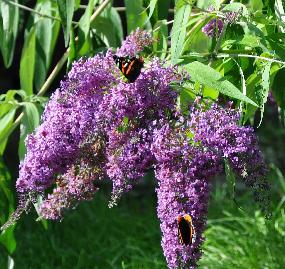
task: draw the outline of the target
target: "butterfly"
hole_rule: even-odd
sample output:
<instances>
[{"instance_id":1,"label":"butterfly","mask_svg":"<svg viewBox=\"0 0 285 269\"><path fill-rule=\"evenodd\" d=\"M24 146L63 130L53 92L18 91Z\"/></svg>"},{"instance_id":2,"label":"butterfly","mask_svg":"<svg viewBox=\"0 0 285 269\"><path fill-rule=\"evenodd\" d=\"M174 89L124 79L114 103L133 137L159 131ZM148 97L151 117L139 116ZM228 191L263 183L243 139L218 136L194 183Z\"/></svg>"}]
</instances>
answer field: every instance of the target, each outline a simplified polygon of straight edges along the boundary
<instances>
[{"instance_id":1,"label":"butterfly","mask_svg":"<svg viewBox=\"0 0 285 269\"><path fill-rule=\"evenodd\" d=\"M196 236L195 228L194 227L191 216L187 214L182 215L184 216L178 216L177 220L178 226L178 234L180 243L186 245L186 246L191 244L195 242Z\"/></svg>"},{"instance_id":2,"label":"butterfly","mask_svg":"<svg viewBox=\"0 0 285 269\"><path fill-rule=\"evenodd\" d=\"M144 61L142 57L137 58L135 57L119 57L116 55L114 55L113 58L121 71L126 78L127 78L130 83L134 82L138 77L140 74L142 66L143 68Z\"/></svg>"}]
</instances>

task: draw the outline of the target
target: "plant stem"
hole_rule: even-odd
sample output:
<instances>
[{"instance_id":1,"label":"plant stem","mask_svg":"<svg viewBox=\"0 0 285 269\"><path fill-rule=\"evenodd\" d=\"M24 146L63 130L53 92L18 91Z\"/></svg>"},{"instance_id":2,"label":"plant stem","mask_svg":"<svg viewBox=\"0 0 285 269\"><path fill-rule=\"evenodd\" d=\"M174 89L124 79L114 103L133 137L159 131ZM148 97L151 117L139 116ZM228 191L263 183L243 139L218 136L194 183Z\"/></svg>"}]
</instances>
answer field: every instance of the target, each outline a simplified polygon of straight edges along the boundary
<instances>
[{"instance_id":1,"label":"plant stem","mask_svg":"<svg viewBox=\"0 0 285 269\"><path fill-rule=\"evenodd\" d=\"M44 84L43 85L39 91L37 95L38 96L43 96L50 86L61 69L64 65L68 58L69 50L69 48L68 48L56 65ZM4 135L2 139L0 139L0 144L7 138L5 137L9 137L12 132L19 126L24 115L24 112L21 112L20 114L14 122L8 132ZM104 9L111 1L112 0L105 0L96 10L93 14L90 19L90 22L93 22L100 14Z\"/></svg>"},{"instance_id":2,"label":"plant stem","mask_svg":"<svg viewBox=\"0 0 285 269\"><path fill-rule=\"evenodd\" d=\"M40 89L37 95L38 96L43 96L48 89L52 83L54 79L57 75L67 60L68 59L69 51L70 49L68 48L56 65L47 79Z\"/></svg>"},{"instance_id":3,"label":"plant stem","mask_svg":"<svg viewBox=\"0 0 285 269\"><path fill-rule=\"evenodd\" d=\"M169 21L168 21L164 24L163 25L167 25L172 23L175 21L173 20ZM160 29L162 25L158 26L155 30L154 28L153 32L155 32Z\"/></svg>"},{"instance_id":4,"label":"plant stem","mask_svg":"<svg viewBox=\"0 0 285 269\"><path fill-rule=\"evenodd\" d=\"M61 21L61 19L57 17L52 16L45 14L42 13L38 11L28 7L12 1L8 0L2 0L8 4L15 6L22 9L36 14L40 16L41 17L47 18L58 21ZM72 21L73 24L79 24L76 22Z\"/></svg>"},{"instance_id":5,"label":"plant stem","mask_svg":"<svg viewBox=\"0 0 285 269\"><path fill-rule=\"evenodd\" d=\"M256 55L244 54L222 54L222 53L215 56L218 58L253 58L261 60L265 60L271 62L278 63L284 65L285 65L285 62L283 61L278 60L261 56Z\"/></svg>"},{"instance_id":6,"label":"plant stem","mask_svg":"<svg viewBox=\"0 0 285 269\"><path fill-rule=\"evenodd\" d=\"M105 0L95 11L91 17L90 20L90 22L93 22L96 18L99 14L100 16L100 14L111 1L112 0Z\"/></svg>"}]
</instances>

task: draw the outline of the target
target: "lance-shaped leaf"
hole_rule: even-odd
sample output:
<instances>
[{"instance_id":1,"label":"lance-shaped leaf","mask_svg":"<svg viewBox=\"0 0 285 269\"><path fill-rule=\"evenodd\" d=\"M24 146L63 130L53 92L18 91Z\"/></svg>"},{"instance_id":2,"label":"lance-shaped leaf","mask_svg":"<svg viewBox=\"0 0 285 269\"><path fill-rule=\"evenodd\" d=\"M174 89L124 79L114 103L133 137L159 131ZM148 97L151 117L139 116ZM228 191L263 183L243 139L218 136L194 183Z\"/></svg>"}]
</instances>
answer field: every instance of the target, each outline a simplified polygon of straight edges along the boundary
<instances>
[{"instance_id":1,"label":"lance-shaped leaf","mask_svg":"<svg viewBox=\"0 0 285 269\"><path fill-rule=\"evenodd\" d=\"M121 41L123 37L123 33L121 20L119 15L117 11L112 7L109 8L104 10L96 20L92 23L92 27L97 36L99 36L102 41L109 47L118 47L121 43Z\"/></svg>"},{"instance_id":2,"label":"lance-shaped leaf","mask_svg":"<svg viewBox=\"0 0 285 269\"><path fill-rule=\"evenodd\" d=\"M35 51L36 45L35 32L35 28L33 27L25 37L25 41L23 49L20 64L20 80L21 88L25 91L27 95L32 95L33 93L33 80L34 76L35 58Z\"/></svg>"},{"instance_id":3,"label":"lance-shaped leaf","mask_svg":"<svg viewBox=\"0 0 285 269\"><path fill-rule=\"evenodd\" d=\"M207 87L215 89L221 93L228 96L251 104L255 106L257 106L257 104L249 98L246 96L236 87L229 81L224 78L219 72L212 68L199 62L195 61L185 66L186 70L189 72L191 80L201 83Z\"/></svg>"},{"instance_id":4,"label":"lance-shaped leaf","mask_svg":"<svg viewBox=\"0 0 285 269\"><path fill-rule=\"evenodd\" d=\"M22 119L20 127L20 139L19 143L18 154L21 161L24 158L26 150L25 145L25 140L27 135L33 132L35 128L39 125L40 115L38 110L35 104L28 102L24 102L24 116Z\"/></svg>"},{"instance_id":5,"label":"lance-shaped leaf","mask_svg":"<svg viewBox=\"0 0 285 269\"><path fill-rule=\"evenodd\" d=\"M40 16L36 14L37 15L33 15L35 20L34 28L35 26L36 44L35 71L34 80L34 85L38 91L44 83L49 69L53 53L58 36L60 27L60 22L56 20L52 20L49 18L45 18ZM58 11L55 9L56 5L50 1L44 0L46 1L41 1L36 5L35 9L39 12L46 15L51 16L58 17Z\"/></svg>"},{"instance_id":6,"label":"lance-shaped leaf","mask_svg":"<svg viewBox=\"0 0 285 269\"><path fill-rule=\"evenodd\" d=\"M74 0L57 0L58 8L64 33L65 46L67 47L69 43L70 27L71 29L72 20L74 12L75 2Z\"/></svg>"},{"instance_id":7,"label":"lance-shaped leaf","mask_svg":"<svg viewBox=\"0 0 285 269\"><path fill-rule=\"evenodd\" d=\"M150 20L151 17L155 9L156 5L158 1L159 0L150 0L150 2L147 8L148 10L149 8L149 12L148 17L145 23Z\"/></svg>"},{"instance_id":8,"label":"lance-shaped leaf","mask_svg":"<svg viewBox=\"0 0 285 269\"><path fill-rule=\"evenodd\" d=\"M191 12L191 5L186 2L184 1L186 0L178 0L175 7L175 13L173 26L171 36L171 60L172 64L176 64L178 60L182 53L184 43L186 36L186 31L187 23L189 19Z\"/></svg>"},{"instance_id":9,"label":"lance-shaped leaf","mask_svg":"<svg viewBox=\"0 0 285 269\"><path fill-rule=\"evenodd\" d=\"M134 30L139 27L142 27L147 20L147 14L143 6L143 1L141 0L125 0L126 11L127 23L128 33L132 32Z\"/></svg>"},{"instance_id":10,"label":"lance-shaped leaf","mask_svg":"<svg viewBox=\"0 0 285 269\"><path fill-rule=\"evenodd\" d=\"M9 4L1 0L0 5L0 48L2 53L4 64L6 68L10 67L11 64L13 59L15 44L18 31L19 15L19 11L17 6ZM16 0L13 2L18 3L18 0Z\"/></svg>"},{"instance_id":11,"label":"lance-shaped leaf","mask_svg":"<svg viewBox=\"0 0 285 269\"><path fill-rule=\"evenodd\" d=\"M69 57L69 62L68 67L70 67L72 57L76 57L77 51L79 55L85 55L90 52L90 47L91 49L90 42L89 34L90 28L90 19L94 8L95 2L94 0L90 0L88 4L83 15L82 16L79 21L79 25L78 38L77 46L75 46L74 40L70 40L70 45L74 47L70 49L75 51L69 54L71 57ZM71 26L70 39L74 39L74 32L72 27Z\"/></svg>"},{"instance_id":12,"label":"lance-shaped leaf","mask_svg":"<svg viewBox=\"0 0 285 269\"><path fill-rule=\"evenodd\" d=\"M0 155L3 155L7 142L13 122L16 110L16 108L11 108L11 110L4 115L0 120L0 141L2 141L0 145Z\"/></svg>"},{"instance_id":13,"label":"lance-shaped leaf","mask_svg":"<svg viewBox=\"0 0 285 269\"><path fill-rule=\"evenodd\" d=\"M88 2L88 6L87 6L85 11L79 22L79 28L84 34L85 40L88 36L90 27L90 19L94 8L95 2L95 0L91 0Z\"/></svg>"},{"instance_id":14,"label":"lance-shaped leaf","mask_svg":"<svg viewBox=\"0 0 285 269\"><path fill-rule=\"evenodd\" d=\"M260 86L262 87L257 88L256 95L260 108L260 113L261 113L260 117L260 121L258 127L261 125L263 117L264 109L264 104L266 103L269 91L270 81L270 71L272 62L267 62L264 66L263 70L262 71L262 78Z\"/></svg>"}]
</instances>

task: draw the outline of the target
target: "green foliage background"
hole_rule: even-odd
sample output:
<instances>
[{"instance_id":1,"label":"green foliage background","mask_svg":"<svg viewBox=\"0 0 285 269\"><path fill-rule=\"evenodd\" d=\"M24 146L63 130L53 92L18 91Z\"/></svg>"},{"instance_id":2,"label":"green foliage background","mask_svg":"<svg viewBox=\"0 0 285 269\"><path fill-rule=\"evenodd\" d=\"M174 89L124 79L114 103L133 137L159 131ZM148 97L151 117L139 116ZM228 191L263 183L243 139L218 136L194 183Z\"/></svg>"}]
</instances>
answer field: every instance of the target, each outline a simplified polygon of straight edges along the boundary
<instances>
[{"instance_id":1,"label":"green foliage background","mask_svg":"<svg viewBox=\"0 0 285 269\"><path fill-rule=\"evenodd\" d=\"M285 72L285 25L284 16L285 2L281 0L220 1L216 0L127 0L123 1L99 0L82 1L78 0L39 0L35 1L1 0L0 5L0 31L1 69L12 70L12 66L18 66L18 72L10 74L19 81L17 89L2 87L0 98L0 224L4 223L15 208L17 194L13 191L16 178L12 177L6 163L8 150L17 135L18 157L21 161L25 155L25 138L40 124L40 116L49 95L63 78L62 74L71 68L72 62L84 56L91 57L110 48L118 47L126 35L138 27L146 29L154 35L155 43L143 54L147 63L149 57L158 57L167 63L179 65L190 74L190 80L179 88L178 104L183 111L198 94L206 99L214 100L218 97L226 101L233 100L235 106L241 109L243 113L241 124L250 124L257 127L264 153L270 167L270 178L272 186L272 199L273 218L266 221L244 191L244 186L233 179L213 181L213 196L210 204L208 228L205 233L207 239L204 245L205 253L200 263L200 268L285 268L284 252L285 218L284 212L285 190L284 174ZM160 232L155 210L155 199L148 183L122 201L118 208L108 210L106 196L99 195L94 202L81 205L77 211L70 213L62 223L35 223L35 215L29 216L0 235L0 268L120 268L166 268L160 245ZM210 38L200 31L211 19L224 18L230 10L241 14L236 22L227 25L221 35ZM267 103L269 93L273 95L276 103ZM232 202L234 198L238 201L241 210ZM106 192L110 186L104 186Z\"/></svg>"}]
</instances>

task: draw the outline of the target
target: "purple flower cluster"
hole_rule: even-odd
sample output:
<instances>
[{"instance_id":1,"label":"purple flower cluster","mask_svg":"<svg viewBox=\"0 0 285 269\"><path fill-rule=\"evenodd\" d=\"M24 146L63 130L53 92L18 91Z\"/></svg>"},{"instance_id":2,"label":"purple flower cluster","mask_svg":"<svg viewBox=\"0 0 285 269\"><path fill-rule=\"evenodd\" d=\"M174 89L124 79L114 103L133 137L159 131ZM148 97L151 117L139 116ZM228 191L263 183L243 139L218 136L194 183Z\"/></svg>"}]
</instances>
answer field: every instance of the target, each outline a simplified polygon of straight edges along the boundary
<instances>
[{"instance_id":1,"label":"purple flower cluster","mask_svg":"<svg viewBox=\"0 0 285 269\"><path fill-rule=\"evenodd\" d=\"M79 146L82 141L95 125L95 114L99 105L102 100L105 93L118 79L119 71L114 67L114 63L111 52L108 52L106 56L98 55L93 58L87 59L83 59L76 63L68 75L67 81L63 82L60 87L52 96L45 109L42 119L42 124L36 129L35 133L29 136L26 141L27 153L23 162L20 166L20 170L19 177L17 181L17 190L20 192L39 191L43 191L54 182L56 174L63 174L68 170L69 166L73 164L80 153Z\"/></svg>"},{"instance_id":2,"label":"purple flower cluster","mask_svg":"<svg viewBox=\"0 0 285 269\"><path fill-rule=\"evenodd\" d=\"M48 194L48 196L41 205L41 215L43 218L55 220L61 219L63 216L64 210L68 208L73 207L79 202L85 200L89 200L93 199L93 194L99 189L94 186L94 182L98 177L98 176L94 168L92 169L89 167L85 168L81 166L79 167L73 166L62 176L57 178L57 187L54 189L52 194Z\"/></svg>"},{"instance_id":3,"label":"purple flower cluster","mask_svg":"<svg viewBox=\"0 0 285 269\"><path fill-rule=\"evenodd\" d=\"M49 187L54 187L53 192L47 195L40 208L41 216L47 219L59 219L63 217L64 210L72 207L82 200L90 200L97 190L96 181L107 177L113 182L112 207L124 192L129 191L136 182L150 169L154 169L158 184L157 190L158 200L158 215L163 236L162 245L169 268L195 268L201 253L200 247L204 239L202 235L205 228L209 195L209 187L211 178L224 171L224 160L227 159L234 171L253 189L258 201L263 202L259 189L267 190L264 178L266 171L252 128L238 126L239 114L234 110L229 108L225 109L217 105L207 106L197 103L191 107L189 116L182 116L177 107L177 93L170 85L173 81L181 80L182 75L172 66L167 67L157 59L150 60L134 83L128 83L120 77L120 73L114 61L112 52L108 51L106 55L98 55L90 59L82 59L74 64L66 80L53 95L45 110L41 124L27 140L27 153L21 167L17 188L20 193L43 193ZM151 36L144 31L138 30L129 36L117 52L118 56L135 55L151 42ZM178 239L177 217L184 214L191 215L196 233L196 241L187 246L181 244Z\"/></svg>"},{"instance_id":4,"label":"purple flower cluster","mask_svg":"<svg viewBox=\"0 0 285 269\"><path fill-rule=\"evenodd\" d=\"M94 194L98 191L98 187L95 186L95 180L102 179L104 175L102 164L104 158L103 154L104 142L100 137L94 136L96 137L88 137L80 146L81 156L78 158L77 163L70 167L66 173L57 177L56 182L56 186L51 194L48 194L47 198L42 202L40 209L42 218L56 220L63 218L64 209L73 207L81 201L93 199Z\"/></svg>"},{"instance_id":5,"label":"purple flower cluster","mask_svg":"<svg viewBox=\"0 0 285 269\"><path fill-rule=\"evenodd\" d=\"M169 268L195 268L197 260L201 257L200 246L203 241L202 233L205 228L209 190L209 178L222 170L220 165L216 165L216 158L214 154L203 152L203 148L197 145L191 143L183 129L174 129L166 123L155 132L153 147L153 151L159 163L155 169L155 173L159 183L157 190L158 200L158 214L161 224L160 226L163 234L162 245ZM196 233L196 241L188 247L179 242L177 232L177 216L186 214L191 214Z\"/></svg>"},{"instance_id":6,"label":"purple flower cluster","mask_svg":"<svg viewBox=\"0 0 285 269\"><path fill-rule=\"evenodd\" d=\"M149 33L138 28L138 29L126 38L127 39L123 41L121 48L117 49L116 55L120 57L124 57L126 56L133 57L137 54L143 51L144 48L152 44L153 40L152 36Z\"/></svg>"},{"instance_id":7,"label":"purple flower cluster","mask_svg":"<svg viewBox=\"0 0 285 269\"><path fill-rule=\"evenodd\" d=\"M226 26L228 24L232 24L236 22L239 18L242 13L242 9L237 12L224 12L224 17L223 19L219 18L216 18L211 20L202 28L202 32L209 37L219 37L223 30ZM208 11L212 11L214 10L210 10Z\"/></svg>"},{"instance_id":8,"label":"purple flower cluster","mask_svg":"<svg viewBox=\"0 0 285 269\"><path fill-rule=\"evenodd\" d=\"M220 35L223 29L224 25L223 21L219 18L215 19L213 19L208 22L202 29L202 32L209 37L213 37L218 36Z\"/></svg>"},{"instance_id":9,"label":"purple flower cluster","mask_svg":"<svg viewBox=\"0 0 285 269\"><path fill-rule=\"evenodd\" d=\"M225 109L214 104L210 108L200 105L193 106L184 126L180 128L173 128L167 123L156 130L152 149L158 163L155 172L160 185L157 189L158 197L158 217L160 218L163 235L162 244L169 268L196 268L196 263L201 255L200 247L203 240L202 232L204 231L207 211L210 179L224 171L224 159L228 160L233 170L245 180L246 184L253 188L256 200L266 209L268 203L266 193L268 186L265 180L266 170L261 153L258 148L256 139L252 128L238 126L239 113L232 109ZM177 236L177 215L191 214L196 232L196 241L190 246L185 246L179 243Z\"/></svg>"},{"instance_id":10,"label":"purple flower cluster","mask_svg":"<svg viewBox=\"0 0 285 269\"><path fill-rule=\"evenodd\" d=\"M211 150L216 153L216 155L228 160L236 175L244 180L247 186L251 187L253 191L256 200L260 205L265 214L269 215L268 202L268 192L269 186L265 179L265 177L268 171L263 159L262 153L259 149L258 144L253 128L250 127L238 126L239 115L234 109L224 109L214 104L211 109L203 112L193 109L191 112L191 119L189 123L190 129L195 128L194 142L201 143L207 150Z\"/></svg>"}]
</instances>

